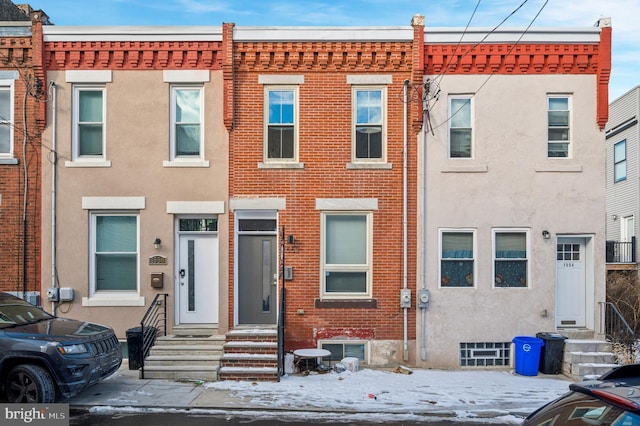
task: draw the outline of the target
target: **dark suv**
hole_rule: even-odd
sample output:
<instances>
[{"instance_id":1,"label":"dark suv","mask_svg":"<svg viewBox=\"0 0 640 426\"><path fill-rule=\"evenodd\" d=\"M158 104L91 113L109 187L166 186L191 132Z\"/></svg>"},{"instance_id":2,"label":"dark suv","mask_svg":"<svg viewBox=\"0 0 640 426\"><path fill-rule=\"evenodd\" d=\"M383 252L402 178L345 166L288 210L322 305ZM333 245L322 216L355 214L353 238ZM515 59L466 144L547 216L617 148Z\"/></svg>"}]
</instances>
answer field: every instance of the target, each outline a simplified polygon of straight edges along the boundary
<instances>
[{"instance_id":1,"label":"dark suv","mask_svg":"<svg viewBox=\"0 0 640 426\"><path fill-rule=\"evenodd\" d=\"M523 425L531 425L540 426L574 424L578 425L627 426L640 426L640 364L632 364L616 368L595 380L574 383L569 386L570 391L564 395L535 411L526 418Z\"/></svg>"},{"instance_id":2,"label":"dark suv","mask_svg":"<svg viewBox=\"0 0 640 426\"><path fill-rule=\"evenodd\" d=\"M54 403L57 396L69 398L118 370L122 362L122 357L119 342L111 328L102 325L55 317L28 302L7 293L0 292L0 387L8 402L17 403Z\"/></svg>"}]
</instances>

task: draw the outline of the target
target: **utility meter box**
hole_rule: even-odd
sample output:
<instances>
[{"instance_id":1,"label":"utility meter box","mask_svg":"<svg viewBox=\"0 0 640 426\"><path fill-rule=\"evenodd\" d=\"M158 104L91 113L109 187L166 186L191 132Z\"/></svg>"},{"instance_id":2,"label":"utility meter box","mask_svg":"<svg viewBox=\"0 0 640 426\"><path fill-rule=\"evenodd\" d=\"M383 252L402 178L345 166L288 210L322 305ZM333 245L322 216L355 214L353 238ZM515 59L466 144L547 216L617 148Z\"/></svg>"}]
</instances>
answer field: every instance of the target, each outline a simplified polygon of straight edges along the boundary
<instances>
[{"instance_id":1,"label":"utility meter box","mask_svg":"<svg viewBox=\"0 0 640 426\"><path fill-rule=\"evenodd\" d=\"M74 289L72 288L60 288L59 294L60 298L60 301L73 301L74 297Z\"/></svg>"},{"instance_id":2,"label":"utility meter box","mask_svg":"<svg viewBox=\"0 0 640 426\"><path fill-rule=\"evenodd\" d=\"M400 300L401 309L402 308L410 308L411 306L411 290L409 289L401 289Z\"/></svg>"}]
</instances>

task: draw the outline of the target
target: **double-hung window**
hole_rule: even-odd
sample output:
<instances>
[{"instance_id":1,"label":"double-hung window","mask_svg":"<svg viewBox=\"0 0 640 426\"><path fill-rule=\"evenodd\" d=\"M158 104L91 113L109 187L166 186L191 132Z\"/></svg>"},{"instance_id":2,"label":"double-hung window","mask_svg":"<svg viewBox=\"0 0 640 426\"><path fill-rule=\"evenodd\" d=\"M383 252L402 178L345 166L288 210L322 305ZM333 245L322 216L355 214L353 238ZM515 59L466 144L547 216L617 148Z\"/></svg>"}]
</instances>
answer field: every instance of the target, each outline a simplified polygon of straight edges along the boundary
<instances>
[{"instance_id":1,"label":"double-hung window","mask_svg":"<svg viewBox=\"0 0 640 426\"><path fill-rule=\"evenodd\" d=\"M528 231L524 230L494 230L493 236L494 272L494 282L496 287L528 287L528 271L529 267L528 256L529 252L528 243Z\"/></svg>"},{"instance_id":2,"label":"double-hung window","mask_svg":"<svg viewBox=\"0 0 640 426\"><path fill-rule=\"evenodd\" d=\"M571 137L570 130L570 98L567 96L548 96L547 100L548 106L548 151L547 156L550 158L564 158L569 157L569 150Z\"/></svg>"},{"instance_id":3,"label":"double-hung window","mask_svg":"<svg viewBox=\"0 0 640 426\"><path fill-rule=\"evenodd\" d=\"M203 158L204 129L203 128L203 92L204 90L202 86L180 86L176 85L171 87L171 159L175 161L190 161L194 160L201 161Z\"/></svg>"},{"instance_id":4,"label":"double-hung window","mask_svg":"<svg viewBox=\"0 0 640 426\"><path fill-rule=\"evenodd\" d=\"M104 292L138 292L139 236L139 219L137 213L117 213L91 213L91 259L90 263L91 275L90 282L92 294Z\"/></svg>"},{"instance_id":5,"label":"double-hung window","mask_svg":"<svg viewBox=\"0 0 640 426\"><path fill-rule=\"evenodd\" d=\"M73 87L74 106L73 115L74 119L73 134L73 159L76 161L101 161L105 159L105 143L106 139L105 130L106 104L106 90L104 86L77 85Z\"/></svg>"},{"instance_id":6,"label":"double-hung window","mask_svg":"<svg viewBox=\"0 0 640 426\"><path fill-rule=\"evenodd\" d=\"M449 97L449 158L472 158L472 152L473 142L472 121L473 114L472 107L472 96L468 95L458 95Z\"/></svg>"},{"instance_id":7,"label":"double-hung window","mask_svg":"<svg viewBox=\"0 0 640 426\"><path fill-rule=\"evenodd\" d=\"M627 175L626 143L626 140L622 140L624 141L619 142L614 145L614 182L619 182L625 180Z\"/></svg>"},{"instance_id":8,"label":"double-hung window","mask_svg":"<svg viewBox=\"0 0 640 426\"><path fill-rule=\"evenodd\" d=\"M471 230L446 230L440 232L440 267L441 287L473 287L475 274L474 270L475 266L475 233Z\"/></svg>"},{"instance_id":9,"label":"double-hung window","mask_svg":"<svg viewBox=\"0 0 640 426\"><path fill-rule=\"evenodd\" d=\"M297 161L297 108L298 88L285 86L267 86L265 89L265 136L265 162L293 162Z\"/></svg>"},{"instance_id":10,"label":"double-hung window","mask_svg":"<svg viewBox=\"0 0 640 426\"><path fill-rule=\"evenodd\" d=\"M13 123L14 119L13 116L14 112L13 103L13 80L9 81L0 80L0 158L13 158Z\"/></svg>"},{"instance_id":11,"label":"double-hung window","mask_svg":"<svg viewBox=\"0 0 640 426\"><path fill-rule=\"evenodd\" d=\"M372 214L368 212L324 212L322 216L322 235L323 239L322 260L322 298L338 298L342 297L357 298L371 297L372 253Z\"/></svg>"},{"instance_id":12,"label":"double-hung window","mask_svg":"<svg viewBox=\"0 0 640 426\"><path fill-rule=\"evenodd\" d=\"M386 162L386 87L377 87L353 86L353 162Z\"/></svg>"}]
</instances>

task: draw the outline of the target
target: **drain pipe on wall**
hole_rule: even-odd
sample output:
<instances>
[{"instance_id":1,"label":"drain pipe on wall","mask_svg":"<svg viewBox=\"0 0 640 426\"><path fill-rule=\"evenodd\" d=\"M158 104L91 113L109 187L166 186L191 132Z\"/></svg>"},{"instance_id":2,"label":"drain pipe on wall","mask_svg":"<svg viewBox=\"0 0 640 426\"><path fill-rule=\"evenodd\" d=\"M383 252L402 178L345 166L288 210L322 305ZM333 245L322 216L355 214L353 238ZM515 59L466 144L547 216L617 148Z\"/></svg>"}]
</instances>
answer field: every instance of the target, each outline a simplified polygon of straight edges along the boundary
<instances>
[{"instance_id":1,"label":"drain pipe on wall","mask_svg":"<svg viewBox=\"0 0 640 426\"><path fill-rule=\"evenodd\" d=\"M427 323L426 318L427 310L430 300L430 295L426 285L427 245L426 241L427 237L427 145L428 123L427 117L428 109L429 81L427 80L423 87L423 102L422 127L423 131L422 152L422 168L421 172L422 188L422 213L421 244L421 261L422 265L421 272L421 287L418 293L418 306L421 311L421 318L422 322L421 331L421 361L427 360L426 339L426 329Z\"/></svg>"},{"instance_id":2,"label":"drain pipe on wall","mask_svg":"<svg viewBox=\"0 0 640 426\"><path fill-rule=\"evenodd\" d=\"M57 266L56 226L57 199L56 201L57 179L57 116L56 109L57 101L56 99L57 89L54 81L50 82L50 89L52 92L52 148L51 152L52 176L51 214L52 218L51 229L51 239L52 279L51 288L57 288L56 272ZM52 314L56 316L56 302L52 302Z\"/></svg>"},{"instance_id":3,"label":"drain pipe on wall","mask_svg":"<svg viewBox=\"0 0 640 426\"><path fill-rule=\"evenodd\" d=\"M404 82L403 98L404 109L403 162L403 287L401 291L401 307L403 308L404 324L404 344L403 357L406 362L409 358L408 345L408 311L411 305L411 292L408 286L408 213L407 209L408 181L408 163L407 156L408 134L408 86L410 82L407 78Z\"/></svg>"}]
</instances>

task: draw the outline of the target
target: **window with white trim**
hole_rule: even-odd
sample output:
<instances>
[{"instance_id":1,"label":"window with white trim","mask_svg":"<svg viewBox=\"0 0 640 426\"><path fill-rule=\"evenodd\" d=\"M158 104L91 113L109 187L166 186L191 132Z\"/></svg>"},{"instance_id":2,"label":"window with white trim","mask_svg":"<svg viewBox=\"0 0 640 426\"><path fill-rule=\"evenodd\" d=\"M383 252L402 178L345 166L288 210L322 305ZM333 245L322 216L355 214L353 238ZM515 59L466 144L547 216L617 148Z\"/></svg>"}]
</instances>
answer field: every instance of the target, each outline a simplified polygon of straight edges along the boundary
<instances>
[{"instance_id":1,"label":"window with white trim","mask_svg":"<svg viewBox=\"0 0 640 426\"><path fill-rule=\"evenodd\" d=\"M353 104L353 125L352 130L353 134L352 138L353 142L353 162L386 162L386 117L387 91L386 87L372 86L353 86L352 90Z\"/></svg>"},{"instance_id":2,"label":"window with white trim","mask_svg":"<svg viewBox=\"0 0 640 426\"><path fill-rule=\"evenodd\" d=\"M547 97L548 113L548 151L547 156L550 158L567 158L570 154L569 150L571 138L570 125L570 120L571 106L570 97L566 96L559 96L555 95Z\"/></svg>"},{"instance_id":3,"label":"window with white trim","mask_svg":"<svg viewBox=\"0 0 640 426\"><path fill-rule=\"evenodd\" d=\"M449 97L449 158L471 158L473 153L473 129L472 122L473 112L472 95L456 95Z\"/></svg>"},{"instance_id":4,"label":"window with white trim","mask_svg":"<svg viewBox=\"0 0 640 426\"><path fill-rule=\"evenodd\" d=\"M298 157L298 86L265 86L264 92L265 102L264 159L265 162L296 162Z\"/></svg>"},{"instance_id":5,"label":"window with white trim","mask_svg":"<svg viewBox=\"0 0 640 426\"><path fill-rule=\"evenodd\" d=\"M13 158L14 148L14 116L14 105L13 80L0 80L0 158Z\"/></svg>"},{"instance_id":6,"label":"window with white trim","mask_svg":"<svg viewBox=\"0 0 640 426\"><path fill-rule=\"evenodd\" d=\"M322 253L321 260L322 286L321 297L326 298L366 298L371 297L372 254L372 212L344 212L322 212Z\"/></svg>"},{"instance_id":7,"label":"window with white trim","mask_svg":"<svg viewBox=\"0 0 640 426\"><path fill-rule=\"evenodd\" d=\"M203 153L204 134L203 123L203 114L204 90L203 86L193 85L171 85L171 128L170 132L171 144L171 161L191 161L195 160L200 161L204 158Z\"/></svg>"},{"instance_id":8,"label":"window with white trim","mask_svg":"<svg viewBox=\"0 0 640 426\"><path fill-rule=\"evenodd\" d=\"M626 180L627 174L626 142L625 140L619 142L614 145L614 182L618 182Z\"/></svg>"},{"instance_id":9,"label":"window with white trim","mask_svg":"<svg viewBox=\"0 0 640 426\"><path fill-rule=\"evenodd\" d=\"M92 212L90 223L91 230L90 259L90 284L91 294L107 292L137 292L139 288L139 215L135 213L113 212L106 213Z\"/></svg>"},{"instance_id":10,"label":"window with white trim","mask_svg":"<svg viewBox=\"0 0 640 426\"><path fill-rule=\"evenodd\" d=\"M475 230L440 230L440 287L474 287L475 265Z\"/></svg>"},{"instance_id":11,"label":"window with white trim","mask_svg":"<svg viewBox=\"0 0 640 426\"><path fill-rule=\"evenodd\" d=\"M73 90L73 129L72 133L73 155L73 161L101 161L105 159L106 134L105 129L106 105L106 88L102 85L74 85Z\"/></svg>"},{"instance_id":12,"label":"window with white trim","mask_svg":"<svg viewBox=\"0 0 640 426\"><path fill-rule=\"evenodd\" d=\"M359 360L359 364L367 363L368 357L368 341L348 340L320 340L318 343L321 349L329 350L331 353L330 360L334 362L339 362L343 359L349 357L357 358Z\"/></svg>"},{"instance_id":13,"label":"window with white trim","mask_svg":"<svg viewBox=\"0 0 640 426\"><path fill-rule=\"evenodd\" d=\"M495 287L528 287L529 265L529 230L505 229L493 230L493 243L494 283Z\"/></svg>"}]
</instances>

